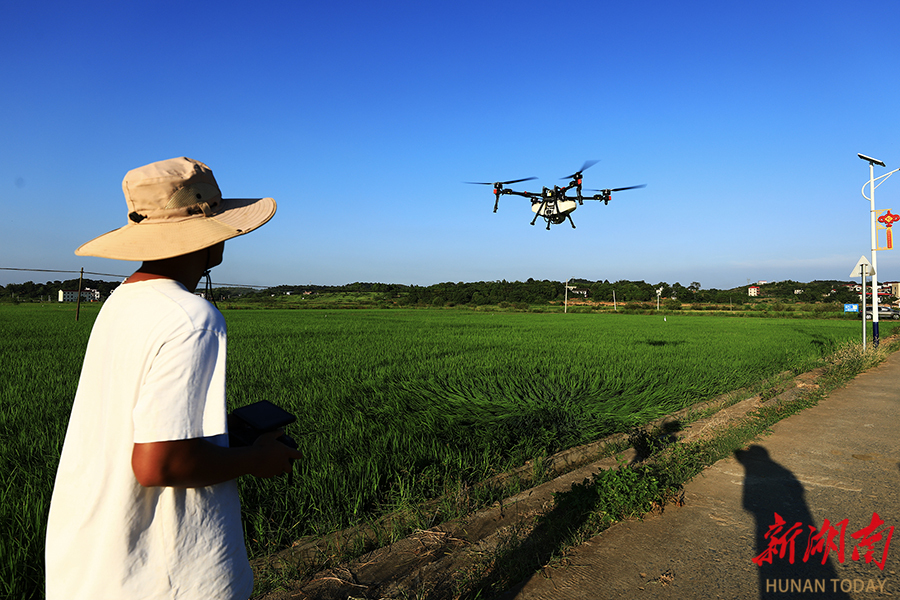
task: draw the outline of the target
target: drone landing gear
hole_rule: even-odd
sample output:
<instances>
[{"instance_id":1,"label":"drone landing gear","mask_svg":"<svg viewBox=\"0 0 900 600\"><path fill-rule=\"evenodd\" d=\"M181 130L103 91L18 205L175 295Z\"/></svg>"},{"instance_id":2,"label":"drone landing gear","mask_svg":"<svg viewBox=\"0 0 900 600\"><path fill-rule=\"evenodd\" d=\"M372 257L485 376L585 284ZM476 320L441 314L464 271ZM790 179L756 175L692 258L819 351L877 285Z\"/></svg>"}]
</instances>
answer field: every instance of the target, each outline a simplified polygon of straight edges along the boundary
<instances>
[{"instance_id":1,"label":"drone landing gear","mask_svg":"<svg viewBox=\"0 0 900 600\"><path fill-rule=\"evenodd\" d=\"M547 225L546 229L549 230L551 224L559 224L563 222L562 219L556 219L552 220L546 217ZM571 218L570 214L566 214L565 217L569 221L572 228L576 228L572 219Z\"/></svg>"},{"instance_id":2,"label":"drone landing gear","mask_svg":"<svg viewBox=\"0 0 900 600\"><path fill-rule=\"evenodd\" d=\"M558 224L562 223L562 219L553 219L549 217L543 216L547 224L546 229L550 231L551 224ZM570 215L567 214L566 217L570 223L572 228L576 228L572 219ZM530 224L533 226L535 223L538 215L537 214Z\"/></svg>"},{"instance_id":3,"label":"drone landing gear","mask_svg":"<svg viewBox=\"0 0 900 600\"><path fill-rule=\"evenodd\" d=\"M546 202L542 201L539 206L538 210L535 211L535 215L530 224L533 226L535 224L536 220L539 216L543 216L541 213L545 206ZM548 217L544 217L546 221L547 218Z\"/></svg>"},{"instance_id":4,"label":"drone landing gear","mask_svg":"<svg viewBox=\"0 0 900 600\"><path fill-rule=\"evenodd\" d=\"M530 224L533 226L535 223L538 216L542 216L545 220L547 224L546 229L549 230L551 225L553 222L551 218L543 215L536 214ZM571 218L568 219L571 221ZM574 229L574 223L572 226L573 226Z\"/></svg>"}]
</instances>

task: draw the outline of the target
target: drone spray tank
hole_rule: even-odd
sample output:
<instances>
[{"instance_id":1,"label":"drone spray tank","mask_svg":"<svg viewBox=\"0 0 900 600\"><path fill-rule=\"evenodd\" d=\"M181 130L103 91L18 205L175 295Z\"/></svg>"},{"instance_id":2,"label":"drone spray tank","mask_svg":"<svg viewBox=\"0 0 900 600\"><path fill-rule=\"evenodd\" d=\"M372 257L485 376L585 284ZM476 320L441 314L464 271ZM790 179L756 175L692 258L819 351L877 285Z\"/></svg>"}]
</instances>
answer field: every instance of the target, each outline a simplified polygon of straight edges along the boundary
<instances>
[{"instance_id":1,"label":"drone spray tank","mask_svg":"<svg viewBox=\"0 0 900 600\"><path fill-rule=\"evenodd\" d=\"M547 222L547 229L549 229L551 224L562 224L567 218L574 229L575 227L571 219L570 215L578 206L575 199L567 197L565 193L569 187L561 188L557 185L552 189L545 187L543 189L541 200L532 200L532 211L536 214L531 223L533 226L538 216L543 217Z\"/></svg>"}]
</instances>

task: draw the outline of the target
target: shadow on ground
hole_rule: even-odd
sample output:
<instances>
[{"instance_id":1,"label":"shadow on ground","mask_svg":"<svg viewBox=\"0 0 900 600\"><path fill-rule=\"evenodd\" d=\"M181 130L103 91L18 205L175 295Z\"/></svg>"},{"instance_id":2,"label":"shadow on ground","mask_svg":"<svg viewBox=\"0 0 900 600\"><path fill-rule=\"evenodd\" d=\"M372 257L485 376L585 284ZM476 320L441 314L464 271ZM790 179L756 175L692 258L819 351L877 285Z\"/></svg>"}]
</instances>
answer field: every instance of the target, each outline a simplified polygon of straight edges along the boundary
<instances>
[{"instance_id":1,"label":"shadow on ground","mask_svg":"<svg viewBox=\"0 0 900 600\"><path fill-rule=\"evenodd\" d=\"M762 445L751 445L745 450L735 451L735 457L745 468L745 478L743 488L743 508L754 515L756 559L758 570L760 599L809 598L810 591L803 592L802 588L808 586L814 590L817 582L824 582L830 594L829 598L850 598L847 594L832 590L829 582L838 577L828 553L827 544L834 541L826 536L817 540L818 529L806 502L803 486L793 473L773 460ZM791 593L792 583L802 589Z\"/></svg>"}]
</instances>

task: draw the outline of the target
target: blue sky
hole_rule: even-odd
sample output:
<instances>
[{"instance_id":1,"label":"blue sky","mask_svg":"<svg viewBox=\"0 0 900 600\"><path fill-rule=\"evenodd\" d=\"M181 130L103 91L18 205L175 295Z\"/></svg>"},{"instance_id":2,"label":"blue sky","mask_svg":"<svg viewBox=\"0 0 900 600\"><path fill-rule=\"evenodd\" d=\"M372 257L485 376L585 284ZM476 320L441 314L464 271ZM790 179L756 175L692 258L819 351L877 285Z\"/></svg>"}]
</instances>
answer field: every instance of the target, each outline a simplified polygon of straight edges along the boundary
<instances>
[{"instance_id":1,"label":"blue sky","mask_svg":"<svg viewBox=\"0 0 900 600\"><path fill-rule=\"evenodd\" d=\"M226 243L225 262L213 271L213 282L268 285L367 281L426 285L447 281L552 279L639 280L728 288L759 280L846 279L861 255L870 255L869 205L859 192L870 176L858 152L884 160L875 176L900 167L899 2L792 2L268 2L163 2L5 3L0 10L0 203L6 213L0 237L0 267L73 270L129 275L137 263L78 257L72 251L83 242L126 223L121 181L128 169L182 154L210 164L226 197L273 196L280 206L274 220L255 232ZM585 173L585 188L648 187L614 194L611 204L586 203L572 214L577 227L532 225L528 200L506 195L494 215L491 188L461 183L539 177L524 189L554 184L590 159L600 161ZM876 208L900 209L900 173L876 190ZM878 252L878 280L900 280L900 250ZM0 270L0 283L64 279L70 275Z\"/></svg>"}]
</instances>

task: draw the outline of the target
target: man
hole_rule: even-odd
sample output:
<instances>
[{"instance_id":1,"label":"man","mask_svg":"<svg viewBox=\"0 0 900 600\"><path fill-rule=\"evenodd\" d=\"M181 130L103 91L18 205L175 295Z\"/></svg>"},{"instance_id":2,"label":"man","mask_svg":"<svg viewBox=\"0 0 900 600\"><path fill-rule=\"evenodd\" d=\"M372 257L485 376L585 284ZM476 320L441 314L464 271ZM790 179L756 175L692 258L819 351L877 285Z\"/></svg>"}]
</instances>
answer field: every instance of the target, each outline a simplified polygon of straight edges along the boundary
<instances>
[{"instance_id":1,"label":"man","mask_svg":"<svg viewBox=\"0 0 900 600\"><path fill-rule=\"evenodd\" d=\"M75 254L143 262L140 268L115 290L100 312L92 330L60 460L49 513L46 546L47 599L248 599L254 581L243 541L236 477L247 474L269 478L289 471L300 453L275 440L280 432L264 435L251 447L229 448L225 399L226 326L222 314L194 292L202 275L222 261L225 240L263 226L276 212L274 199L223 199L210 169L198 161L179 157L129 171L123 182L129 223L81 246Z\"/></svg>"}]
</instances>

